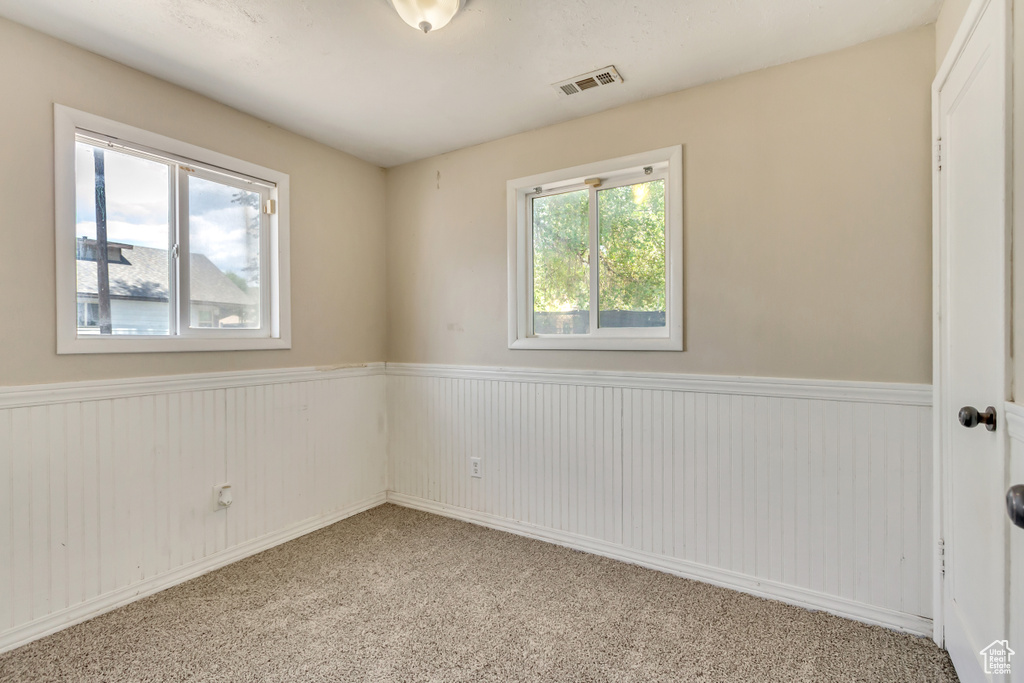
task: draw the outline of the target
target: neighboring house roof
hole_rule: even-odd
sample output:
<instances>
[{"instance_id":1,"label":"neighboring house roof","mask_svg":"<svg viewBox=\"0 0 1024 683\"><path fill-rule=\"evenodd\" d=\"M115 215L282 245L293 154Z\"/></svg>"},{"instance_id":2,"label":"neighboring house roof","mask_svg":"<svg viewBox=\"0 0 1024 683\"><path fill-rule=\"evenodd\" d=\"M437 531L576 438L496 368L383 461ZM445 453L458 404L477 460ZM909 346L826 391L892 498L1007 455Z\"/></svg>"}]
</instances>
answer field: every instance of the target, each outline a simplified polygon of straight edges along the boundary
<instances>
[{"instance_id":1,"label":"neighboring house roof","mask_svg":"<svg viewBox=\"0 0 1024 683\"><path fill-rule=\"evenodd\" d=\"M169 260L167 250L135 246L130 249L122 249L120 261L110 260L109 265L110 292L112 297L128 299L167 300ZM190 258L191 276L191 300L202 302L253 305L257 303L255 292L244 292L204 255L193 253ZM96 262L91 260L78 260L77 282L79 294L97 295L97 275Z\"/></svg>"}]
</instances>

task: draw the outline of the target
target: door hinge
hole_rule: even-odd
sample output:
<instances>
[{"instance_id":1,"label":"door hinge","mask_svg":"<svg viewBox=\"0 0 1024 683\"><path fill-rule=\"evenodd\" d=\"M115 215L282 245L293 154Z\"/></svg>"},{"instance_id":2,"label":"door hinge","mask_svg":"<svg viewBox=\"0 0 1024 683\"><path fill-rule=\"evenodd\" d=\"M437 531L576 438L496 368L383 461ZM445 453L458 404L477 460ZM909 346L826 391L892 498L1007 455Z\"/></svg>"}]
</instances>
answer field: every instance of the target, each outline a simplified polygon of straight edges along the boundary
<instances>
[{"instance_id":1,"label":"door hinge","mask_svg":"<svg viewBox=\"0 0 1024 683\"><path fill-rule=\"evenodd\" d=\"M938 539L938 553L939 569L940 577L944 579L946 568L946 561L944 543L944 539Z\"/></svg>"},{"instance_id":2,"label":"door hinge","mask_svg":"<svg viewBox=\"0 0 1024 683\"><path fill-rule=\"evenodd\" d=\"M935 141L935 151L936 167L938 172L941 172L943 167L942 148L942 139L940 138Z\"/></svg>"},{"instance_id":3,"label":"door hinge","mask_svg":"<svg viewBox=\"0 0 1024 683\"><path fill-rule=\"evenodd\" d=\"M272 199L268 199L264 205L264 213L268 215L276 215L276 200Z\"/></svg>"}]
</instances>

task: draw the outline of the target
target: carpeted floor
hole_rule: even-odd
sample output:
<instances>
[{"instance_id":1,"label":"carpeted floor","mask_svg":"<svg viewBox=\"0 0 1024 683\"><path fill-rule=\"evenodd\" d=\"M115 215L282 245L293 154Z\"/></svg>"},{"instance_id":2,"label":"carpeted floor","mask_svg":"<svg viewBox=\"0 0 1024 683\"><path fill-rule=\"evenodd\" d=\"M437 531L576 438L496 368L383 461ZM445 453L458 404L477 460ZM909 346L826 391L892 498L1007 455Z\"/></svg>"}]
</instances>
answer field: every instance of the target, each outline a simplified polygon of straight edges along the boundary
<instances>
[{"instance_id":1,"label":"carpeted floor","mask_svg":"<svg viewBox=\"0 0 1024 683\"><path fill-rule=\"evenodd\" d=\"M746 595L528 539L390 505L385 505L0 656L0 680L6 681L606 681L956 681L949 658L930 641Z\"/></svg>"}]
</instances>

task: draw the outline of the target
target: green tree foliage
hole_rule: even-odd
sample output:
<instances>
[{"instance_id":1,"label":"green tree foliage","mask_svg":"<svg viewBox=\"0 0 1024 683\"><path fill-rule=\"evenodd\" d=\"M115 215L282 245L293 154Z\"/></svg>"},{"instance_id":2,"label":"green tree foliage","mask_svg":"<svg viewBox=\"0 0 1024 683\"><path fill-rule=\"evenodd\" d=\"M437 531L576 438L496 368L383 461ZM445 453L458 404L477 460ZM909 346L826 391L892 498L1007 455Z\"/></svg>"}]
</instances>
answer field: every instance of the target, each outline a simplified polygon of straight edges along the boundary
<instances>
[{"instance_id":1,"label":"green tree foliage","mask_svg":"<svg viewBox=\"0 0 1024 683\"><path fill-rule=\"evenodd\" d=\"M665 311L665 196L663 179L650 182L598 191L600 269L600 306L602 310L643 311ZM534 199L533 203L534 303L536 311L588 310L589 306L589 194L587 189Z\"/></svg>"},{"instance_id":2,"label":"green tree foliage","mask_svg":"<svg viewBox=\"0 0 1024 683\"><path fill-rule=\"evenodd\" d=\"M231 280L242 292L247 292L249 288L248 282L240 275L234 272L226 272L225 274L227 278Z\"/></svg>"},{"instance_id":3,"label":"green tree foliage","mask_svg":"<svg viewBox=\"0 0 1024 683\"><path fill-rule=\"evenodd\" d=\"M538 198L533 201L534 301L536 311L585 310L589 309L589 210L587 189Z\"/></svg>"},{"instance_id":4,"label":"green tree foliage","mask_svg":"<svg viewBox=\"0 0 1024 683\"><path fill-rule=\"evenodd\" d=\"M665 235L664 180L657 180L652 182L598 191L600 260L599 301L601 310L646 311L665 311Z\"/></svg>"}]
</instances>

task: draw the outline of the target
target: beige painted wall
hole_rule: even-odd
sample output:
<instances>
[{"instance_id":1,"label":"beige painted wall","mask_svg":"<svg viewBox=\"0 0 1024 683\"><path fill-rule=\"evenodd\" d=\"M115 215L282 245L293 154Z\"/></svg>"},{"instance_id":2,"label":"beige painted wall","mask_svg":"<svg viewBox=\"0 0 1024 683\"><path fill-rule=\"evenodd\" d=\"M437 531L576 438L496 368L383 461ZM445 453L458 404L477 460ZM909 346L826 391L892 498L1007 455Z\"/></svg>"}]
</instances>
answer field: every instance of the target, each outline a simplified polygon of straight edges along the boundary
<instances>
[{"instance_id":1,"label":"beige painted wall","mask_svg":"<svg viewBox=\"0 0 1024 683\"><path fill-rule=\"evenodd\" d=\"M4 261L0 269L0 385L9 385L167 374L346 364L385 360L384 171L370 164L278 128L203 97L0 18L0 148L3 162L0 166L0 240ZM291 177L292 315L293 349L286 351L60 356L55 355L53 135L52 108L54 101L289 173Z\"/></svg>"},{"instance_id":2,"label":"beige painted wall","mask_svg":"<svg viewBox=\"0 0 1024 683\"><path fill-rule=\"evenodd\" d=\"M941 65L970 4L972 0L945 0L935 25L936 41L936 69Z\"/></svg>"},{"instance_id":3,"label":"beige painted wall","mask_svg":"<svg viewBox=\"0 0 1024 683\"><path fill-rule=\"evenodd\" d=\"M930 26L838 52L707 85L388 170L389 361L702 373L929 383L931 375L930 84L935 72L934 29ZM507 313L505 183L509 179L680 143L684 144L686 352L587 352L507 350Z\"/></svg>"}]
</instances>

